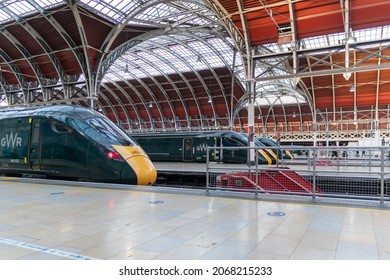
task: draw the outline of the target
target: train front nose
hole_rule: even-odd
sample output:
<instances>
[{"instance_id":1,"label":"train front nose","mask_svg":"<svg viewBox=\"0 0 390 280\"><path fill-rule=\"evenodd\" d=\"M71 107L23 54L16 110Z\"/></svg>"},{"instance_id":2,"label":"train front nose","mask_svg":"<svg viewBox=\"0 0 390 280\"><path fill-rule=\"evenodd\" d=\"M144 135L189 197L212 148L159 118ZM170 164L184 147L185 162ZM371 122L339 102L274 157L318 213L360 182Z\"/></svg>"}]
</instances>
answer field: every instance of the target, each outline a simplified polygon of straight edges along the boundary
<instances>
[{"instance_id":1,"label":"train front nose","mask_svg":"<svg viewBox=\"0 0 390 280\"><path fill-rule=\"evenodd\" d=\"M113 146L118 152L125 160L124 165L122 168L121 177L121 182L129 182L133 181L131 177L136 177L136 185L150 185L154 184L157 178L157 172L154 165L144 151L138 147L122 146Z\"/></svg>"},{"instance_id":2,"label":"train front nose","mask_svg":"<svg viewBox=\"0 0 390 280\"><path fill-rule=\"evenodd\" d=\"M139 155L141 156L134 156L126 159L126 161L134 172L135 172L137 179L137 185L151 185L155 183L157 177L157 173L155 168L153 164L148 157L144 155ZM127 176L123 172L121 180L125 181Z\"/></svg>"}]
</instances>

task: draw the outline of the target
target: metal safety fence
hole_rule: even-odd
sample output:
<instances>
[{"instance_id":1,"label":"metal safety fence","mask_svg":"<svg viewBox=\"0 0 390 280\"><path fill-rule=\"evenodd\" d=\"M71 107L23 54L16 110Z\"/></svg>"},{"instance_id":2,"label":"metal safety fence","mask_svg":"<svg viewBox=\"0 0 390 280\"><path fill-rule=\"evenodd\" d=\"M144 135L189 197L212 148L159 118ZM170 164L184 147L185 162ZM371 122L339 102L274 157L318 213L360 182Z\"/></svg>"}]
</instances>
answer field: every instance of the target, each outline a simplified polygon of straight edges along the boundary
<instances>
[{"instance_id":1,"label":"metal safety fence","mask_svg":"<svg viewBox=\"0 0 390 280\"><path fill-rule=\"evenodd\" d=\"M207 175L206 182L206 192L215 191L221 191L237 193L244 193L256 199L302 200L319 201L341 200L345 203L362 201L381 206L390 206L390 147L356 147L340 146L328 147L283 146L279 147L272 147L273 154L278 156L278 160L271 164L264 164L262 158L266 149L259 150L259 147L243 148L218 147L219 156L217 160L212 156L216 148L208 147L206 170ZM224 155L229 155L233 153L237 153L241 149L248 156L244 163L231 163L224 160ZM293 158L288 157L287 154L291 154Z\"/></svg>"}]
</instances>

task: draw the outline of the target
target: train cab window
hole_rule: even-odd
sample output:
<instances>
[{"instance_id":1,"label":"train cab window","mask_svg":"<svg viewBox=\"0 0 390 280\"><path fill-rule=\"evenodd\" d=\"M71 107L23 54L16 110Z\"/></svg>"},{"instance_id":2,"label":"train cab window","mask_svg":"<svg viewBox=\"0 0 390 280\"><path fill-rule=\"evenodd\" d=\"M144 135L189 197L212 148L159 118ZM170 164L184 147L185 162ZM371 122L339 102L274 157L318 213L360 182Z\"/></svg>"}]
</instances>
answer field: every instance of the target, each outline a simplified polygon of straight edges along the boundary
<instances>
[{"instance_id":1,"label":"train cab window","mask_svg":"<svg viewBox=\"0 0 390 280\"><path fill-rule=\"evenodd\" d=\"M86 131L93 139L110 144L135 146L136 144L125 132L108 121L104 118L91 118L86 120L89 125L96 131L94 132L87 130Z\"/></svg>"},{"instance_id":2,"label":"train cab window","mask_svg":"<svg viewBox=\"0 0 390 280\"><path fill-rule=\"evenodd\" d=\"M240 146L240 145L236 140L228 138L224 138L224 142L226 142L222 144L225 146L229 146L231 147Z\"/></svg>"},{"instance_id":3,"label":"train cab window","mask_svg":"<svg viewBox=\"0 0 390 280\"><path fill-rule=\"evenodd\" d=\"M59 134L64 134L71 133L72 131L70 127L68 127L64 124L57 122L52 121L51 123L51 127L53 131Z\"/></svg>"},{"instance_id":4,"label":"train cab window","mask_svg":"<svg viewBox=\"0 0 390 280\"><path fill-rule=\"evenodd\" d=\"M230 140L235 142L236 143L235 146L247 146L247 139L244 135L238 134L234 134L236 135L231 135Z\"/></svg>"},{"instance_id":5,"label":"train cab window","mask_svg":"<svg viewBox=\"0 0 390 280\"><path fill-rule=\"evenodd\" d=\"M258 140L266 146L277 146L277 143L274 141L268 138L257 138Z\"/></svg>"}]
</instances>

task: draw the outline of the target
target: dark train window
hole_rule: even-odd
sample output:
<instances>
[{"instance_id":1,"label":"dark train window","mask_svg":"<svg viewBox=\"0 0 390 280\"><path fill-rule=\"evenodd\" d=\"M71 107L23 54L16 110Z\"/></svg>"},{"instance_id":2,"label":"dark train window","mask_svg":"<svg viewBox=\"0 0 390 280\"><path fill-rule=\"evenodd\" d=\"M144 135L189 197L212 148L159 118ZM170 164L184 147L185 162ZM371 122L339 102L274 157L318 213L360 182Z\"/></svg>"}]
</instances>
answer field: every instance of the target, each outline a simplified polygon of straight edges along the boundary
<instances>
[{"instance_id":1,"label":"dark train window","mask_svg":"<svg viewBox=\"0 0 390 280\"><path fill-rule=\"evenodd\" d=\"M245 136L241 134L234 134L232 135L231 136L231 140L235 141L239 143L240 143L240 145L246 146L248 142L248 140L247 136Z\"/></svg>"},{"instance_id":2,"label":"dark train window","mask_svg":"<svg viewBox=\"0 0 390 280\"><path fill-rule=\"evenodd\" d=\"M126 133L109 121L104 118L91 118L85 120L89 125L95 129L96 133L86 130L85 132L89 134L94 134L92 138L96 140L110 144L115 144L135 146L136 144Z\"/></svg>"},{"instance_id":3,"label":"dark train window","mask_svg":"<svg viewBox=\"0 0 390 280\"><path fill-rule=\"evenodd\" d=\"M54 132L62 134L63 133L70 133L72 132L71 128L68 127L64 124L56 122L51 122L51 127Z\"/></svg>"},{"instance_id":4,"label":"dark train window","mask_svg":"<svg viewBox=\"0 0 390 280\"><path fill-rule=\"evenodd\" d=\"M238 142L232 139L228 138L224 138L224 141L225 139L226 143L224 143L224 145L229 146L239 146Z\"/></svg>"},{"instance_id":5,"label":"dark train window","mask_svg":"<svg viewBox=\"0 0 390 280\"><path fill-rule=\"evenodd\" d=\"M258 138L258 140L262 143L267 146L277 146L277 143L272 140L268 138Z\"/></svg>"}]
</instances>

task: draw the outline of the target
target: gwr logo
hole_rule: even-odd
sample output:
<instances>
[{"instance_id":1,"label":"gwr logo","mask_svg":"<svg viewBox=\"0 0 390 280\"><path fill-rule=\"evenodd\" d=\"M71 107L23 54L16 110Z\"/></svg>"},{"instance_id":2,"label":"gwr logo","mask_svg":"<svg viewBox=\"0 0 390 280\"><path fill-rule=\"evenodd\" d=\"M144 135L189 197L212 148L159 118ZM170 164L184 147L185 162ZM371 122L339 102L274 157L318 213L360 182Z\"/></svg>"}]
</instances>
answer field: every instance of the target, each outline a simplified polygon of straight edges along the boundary
<instances>
[{"instance_id":1,"label":"gwr logo","mask_svg":"<svg viewBox=\"0 0 390 280\"><path fill-rule=\"evenodd\" d=\"M206 144L201 144L197 146L196 149L197 151L206 152L207 150L208 145Z\"/></svg>"},{"instance_id":2,"label":"gwr logo","mask_svg":"<svg viewBox=\"0 0 390 280\"><path fill-rule=\"evenodd\" d=\"M4 138L1 139L0 143L2 147L5 147L14 149L14 148L22 145L22 138L17 136L19 135L16 132L14 136L12 131L10 134L6 133Z\"/></svg>"}]
</instances>

